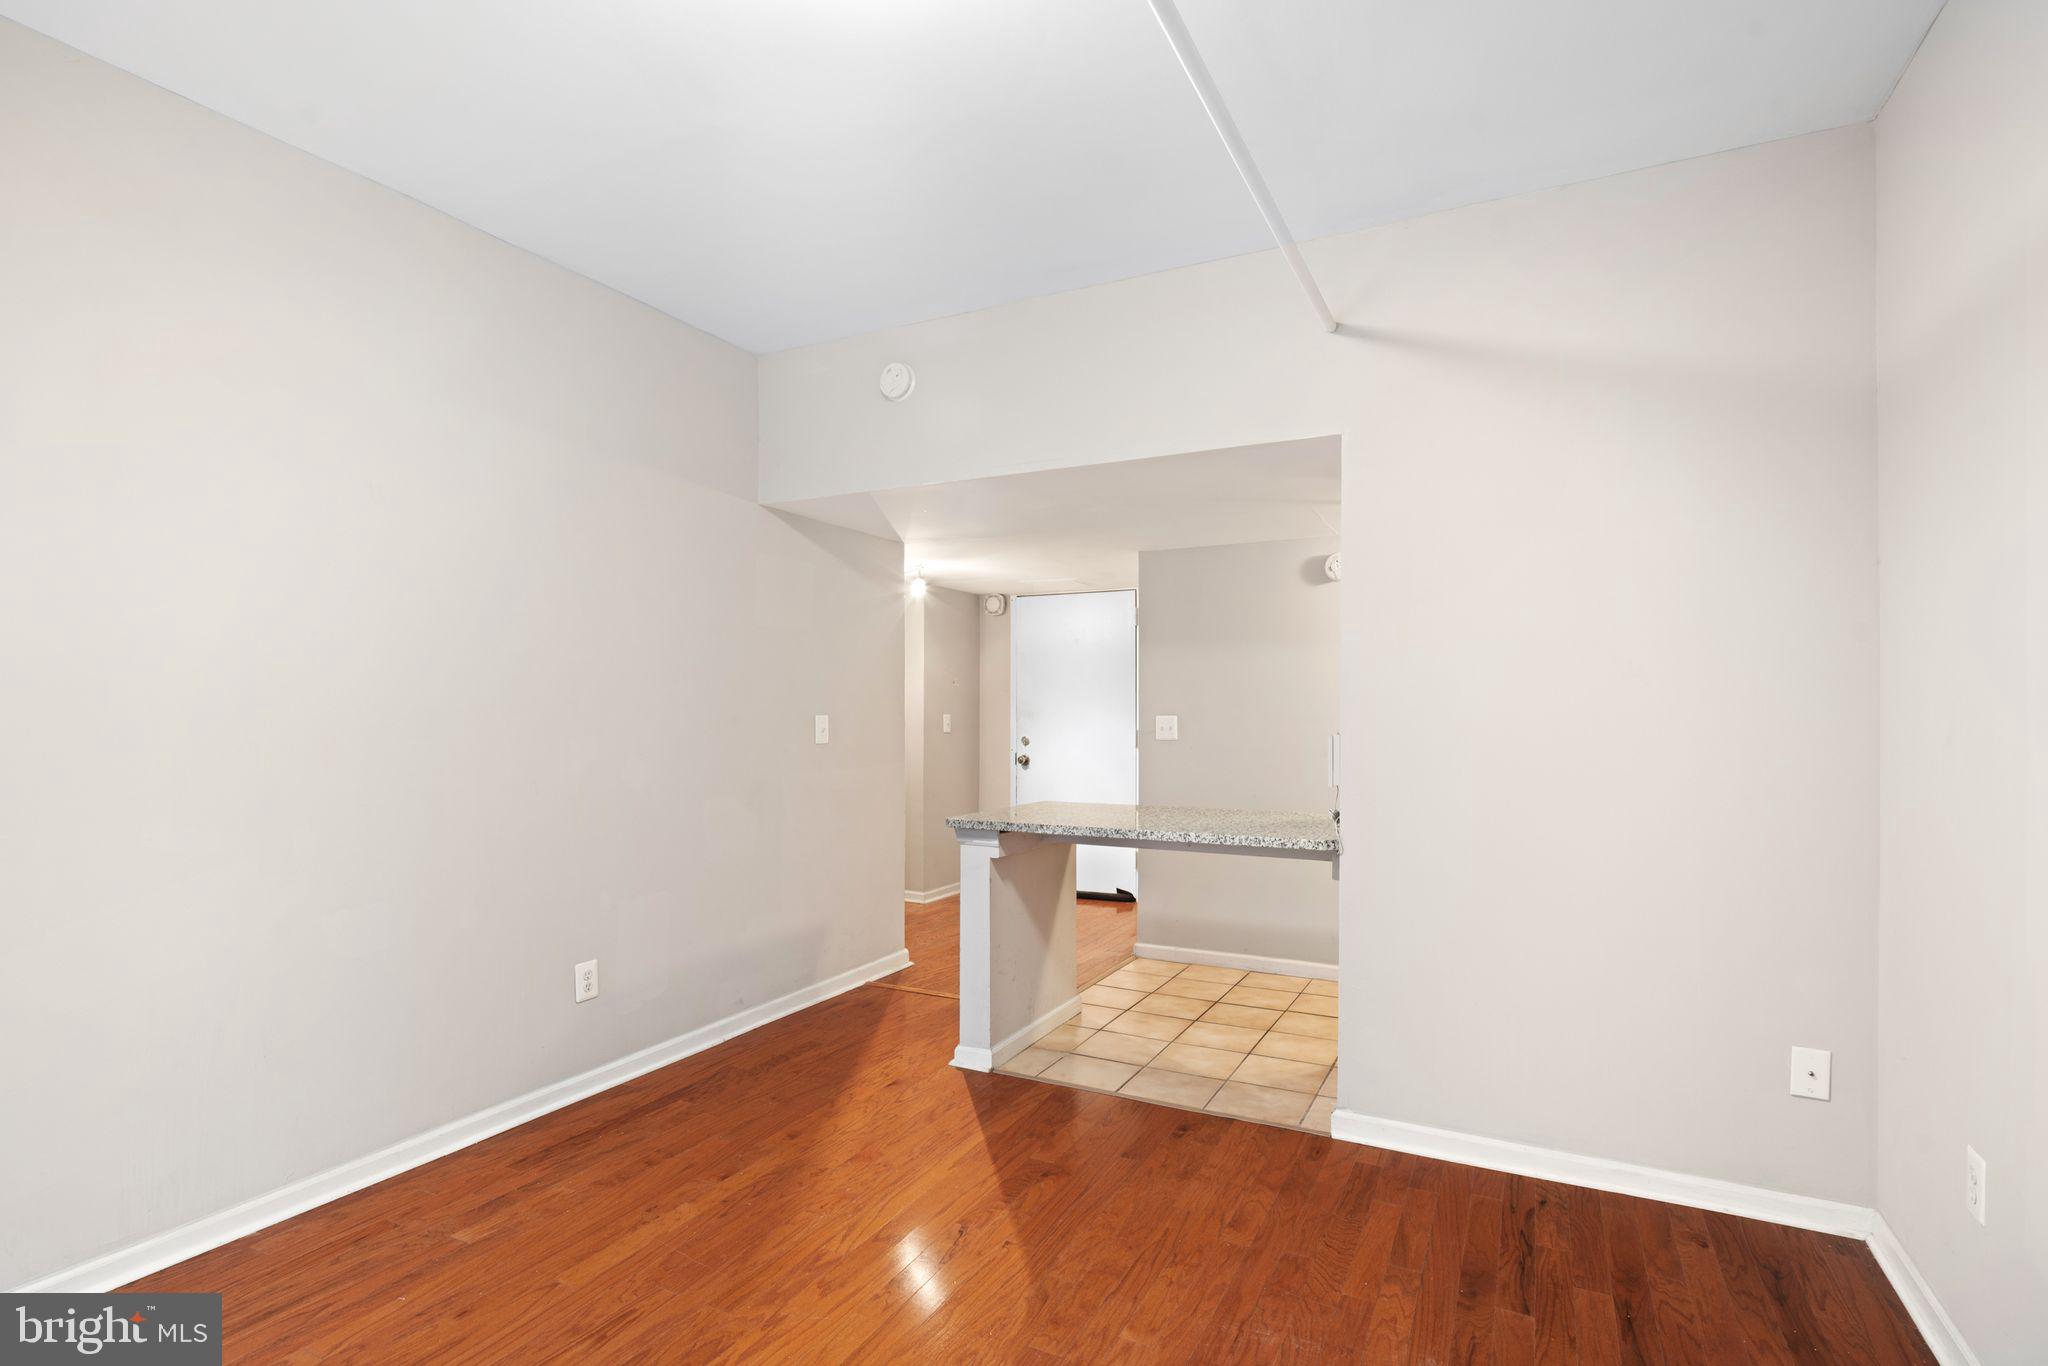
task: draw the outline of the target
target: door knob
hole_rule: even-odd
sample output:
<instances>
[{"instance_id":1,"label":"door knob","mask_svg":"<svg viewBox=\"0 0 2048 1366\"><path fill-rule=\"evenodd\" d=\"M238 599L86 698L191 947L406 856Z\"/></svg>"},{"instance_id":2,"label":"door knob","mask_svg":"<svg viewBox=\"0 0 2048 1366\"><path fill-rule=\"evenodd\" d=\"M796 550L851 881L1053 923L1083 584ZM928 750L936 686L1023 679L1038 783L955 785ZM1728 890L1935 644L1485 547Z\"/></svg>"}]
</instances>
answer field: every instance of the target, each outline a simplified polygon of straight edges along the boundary
<instances>
[{"instance_id":1,"label":"door knob","mask_svg":"<svg viewBox=\"0 0 2048 1366\"><path fill-rule=\"evenodd\" d=\"M1019 767L1028 769L1031 761L1030 756L1025 754L1019 754L1015 756L1015 761Z\"/></svg>"}]
</instances>

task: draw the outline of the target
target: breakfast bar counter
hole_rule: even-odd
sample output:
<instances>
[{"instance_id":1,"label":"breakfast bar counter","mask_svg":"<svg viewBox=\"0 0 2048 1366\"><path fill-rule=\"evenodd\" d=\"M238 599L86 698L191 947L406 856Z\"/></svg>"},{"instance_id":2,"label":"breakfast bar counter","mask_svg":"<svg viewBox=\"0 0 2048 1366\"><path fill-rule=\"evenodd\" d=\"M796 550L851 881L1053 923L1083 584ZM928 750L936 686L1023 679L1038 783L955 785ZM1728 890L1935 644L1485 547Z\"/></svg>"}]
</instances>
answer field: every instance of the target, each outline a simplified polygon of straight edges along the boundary
<instances>
[{"instance_id":1,"label":"breakfast bar counter","mask_svg":"<svg viewBox=\"0 0 2048 1366\"><path fill-rule=\"evenodd\" d=\"M968 1070L991 1071L1054 1024L1078 1011L1075 942L1075 844L1329 861L1335 871L1342 851L1338 823L1332 812L1316 811L1040 802L949 818L961 851L960 912L961 1032L953 1063Z\"/></svg>"}]
</instances>

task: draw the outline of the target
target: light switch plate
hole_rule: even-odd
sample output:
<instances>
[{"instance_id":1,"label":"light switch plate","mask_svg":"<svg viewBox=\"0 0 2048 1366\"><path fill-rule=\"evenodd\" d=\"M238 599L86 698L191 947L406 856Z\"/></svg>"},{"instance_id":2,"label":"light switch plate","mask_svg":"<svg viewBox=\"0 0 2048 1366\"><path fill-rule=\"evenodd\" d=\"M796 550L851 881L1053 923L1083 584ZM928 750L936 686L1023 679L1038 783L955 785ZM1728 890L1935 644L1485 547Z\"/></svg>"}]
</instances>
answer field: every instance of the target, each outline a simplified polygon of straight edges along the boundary
<instances>
[{"instance_id":1,"label":"light switch plate","mask_svg":"<svg viewBox=\"0 0 2048 1366\"><path fill-rule=\"evenodd\" d=\"M1161 741L1174 741L1178 739L1178 715L1157 715L1155 719L1155 739Z\"/></svg>"},{"instance_id":2,"label":"light switch plate","mask_svg":"<svg viewBox=\"0 0 2048 1366\"><path fill-rule=\"evenodd\" d=\"M1790 1092L1795 1096L1825 1101L1830 1100L1831 1084L1831 1051L1794 1046L1790 1054Z\"/></svg>"},{"instance_id":3,"label":"light switch plate","mask_svg":"<svg viewBox=\"0 0 2048 1366\"><path fill-rule=\"evenodd\" d=\"M814 716L814 742L821 745L829 743L830 737L830 720L828 715L820 714Z\"/></svg>"},{"instance_id":4,"label":"light switch plate","mask_svg":"<svg viewBox=\"0 0 2048 1366\"><path fill-rule=\"evenodd\" d=\"M1986 1224L1986 1196L1987 1172L1985 1160L1972 1146L1966 1145L1966 1209L1974 1220L1981 1226Z\"/></svg>"},{"instance_id":5,"label":"light switch plate","mask_svg":"<svg viewBox=\"0 0 2048 1366\"><path fill-rule=\"evenodd\" d=\"M952 716L949 712L942 715L942 733L952 734L953 726Z\"/></svg>"}]
</instances>

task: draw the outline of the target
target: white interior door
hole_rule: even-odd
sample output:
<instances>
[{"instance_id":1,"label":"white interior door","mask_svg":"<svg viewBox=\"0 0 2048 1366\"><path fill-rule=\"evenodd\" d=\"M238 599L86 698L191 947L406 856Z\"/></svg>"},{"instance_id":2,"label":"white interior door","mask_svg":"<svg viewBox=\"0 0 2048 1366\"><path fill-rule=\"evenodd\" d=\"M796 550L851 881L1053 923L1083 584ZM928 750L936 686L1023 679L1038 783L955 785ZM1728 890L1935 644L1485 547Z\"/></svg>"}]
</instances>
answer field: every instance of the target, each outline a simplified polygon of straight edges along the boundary
<instances>
[{"instance_id":1,"label":"white interior door","mask_svg":"<svg viewBox=\"0 0 2048 1366\"><path fill-rule=\"evenodd\" d=\"M1127 804L1138 802L1136 592L1116 591L1017 597L1013 604L1012 648L1014 661L1012 758L1015 802L1056 801ZM1135 850L1084 846L1077 849L1077 888L1084 893L1138 892Z\"/></svg>"}]
</instances>

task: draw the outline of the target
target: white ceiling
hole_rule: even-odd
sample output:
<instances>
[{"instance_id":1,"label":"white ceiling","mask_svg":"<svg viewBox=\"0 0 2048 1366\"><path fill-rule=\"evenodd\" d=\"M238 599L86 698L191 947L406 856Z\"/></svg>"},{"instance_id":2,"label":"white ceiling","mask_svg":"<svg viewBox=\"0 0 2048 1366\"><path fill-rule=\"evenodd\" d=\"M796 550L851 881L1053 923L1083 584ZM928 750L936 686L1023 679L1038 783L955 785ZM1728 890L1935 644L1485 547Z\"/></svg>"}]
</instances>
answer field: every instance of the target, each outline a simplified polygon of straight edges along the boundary
<instances>
[{"instance_id":1,"label":"white ceiling","mask_svg":"<svg viewBox=\"0 0 2048 1366\"><path fill-rule=\"evenodd\" d=\"M755 351L780 349L1259 249L1270 243L1143 0L3 0L1 13ZM1942 0L1181 0L1186 19L1292 227L1305 238L1867 119L1882 105Z\"/></svg>"},{"instance_id":2,"label":"white ceiling","mask_svg":"<svg viewBox=\"0 0 2048 1366\"><path fill-rule=\"evenodd\" d=\"M1331 437L1251 446L778 504L784 510L904 542L906 573L921 567L928 582L974 592L1041 593L1136 587L1139 551L1335 536L1339 526L1339 441Z\"/></svg>"}]
</instances>

